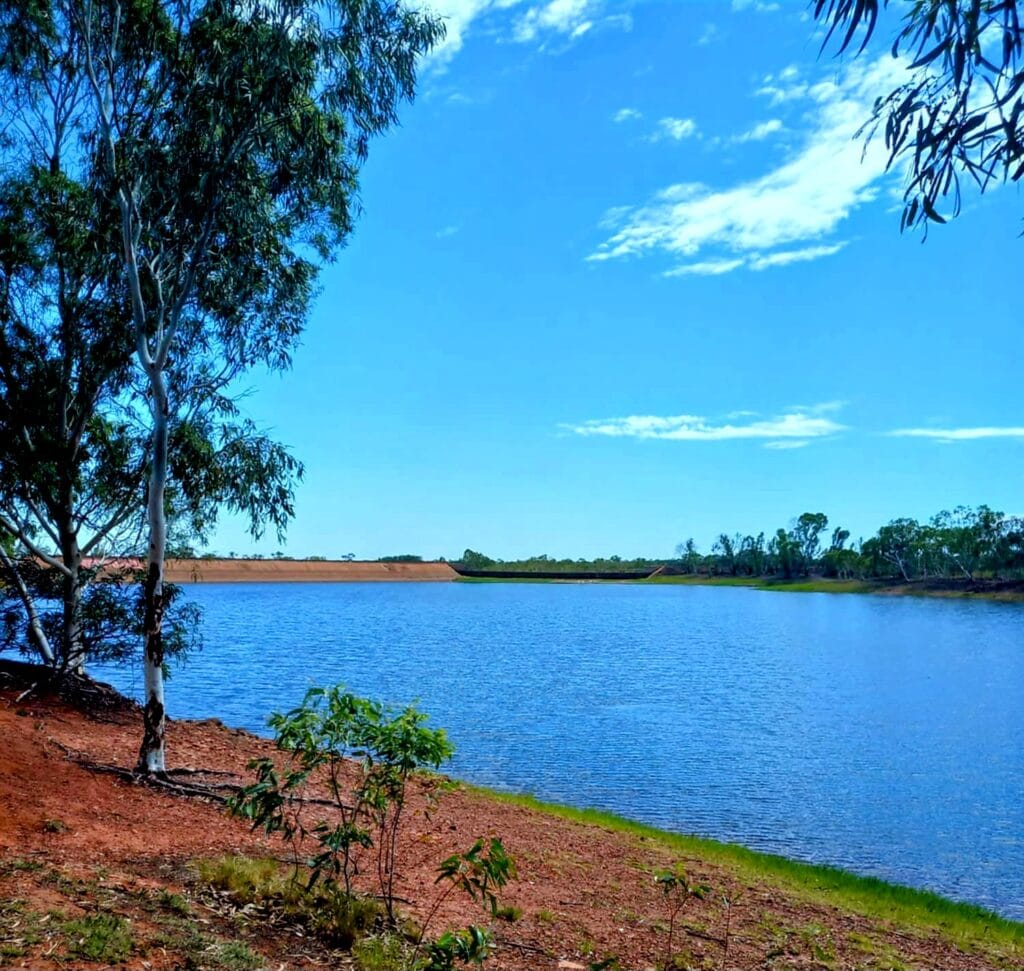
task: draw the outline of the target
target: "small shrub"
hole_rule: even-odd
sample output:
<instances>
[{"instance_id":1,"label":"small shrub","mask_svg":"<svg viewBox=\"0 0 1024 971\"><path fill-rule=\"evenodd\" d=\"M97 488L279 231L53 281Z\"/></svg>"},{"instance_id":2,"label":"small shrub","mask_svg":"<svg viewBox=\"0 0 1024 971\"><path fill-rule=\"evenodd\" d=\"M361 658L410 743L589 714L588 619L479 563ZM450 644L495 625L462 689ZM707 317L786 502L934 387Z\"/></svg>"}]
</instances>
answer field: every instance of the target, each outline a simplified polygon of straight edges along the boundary
<instances>
[{"instance_id":1,"label":"small shrub","mask_svg":"<svg viewBox=\"0 0 1024 971\"><path fill-rule=\"evenodd\" d=\"M512 923L520 920L522 916L522 912L521 908L514 906L500 906L495 910L494 915L497 919Z\"/></svg>"},{"instance_id":2,"label":"small shrub","mask_svg":"<svg viewBox=\"0 0 1024 971\"><path fill-rule=\"evenodd\" d=\"M536 912L536 919L540 922L546 924L550 924L554 923L556 918L553 912L547 909L541 909Z\"/></svg>"},{"instance_id":3,"label":"small shrub","mask_svg":"<svg viewBox=\"0 0 1024 971\"><path fill-rule=\"evenodd\" d=\"M672 868L658 871L655 875L655 881L662 889L665 898L669 906L669 925L665 965L668 969L674 967L673 942L676 920L681 910L691 898L704 899L710 892L710 887L704 884L689 884L684 867L678 863Z\"/></svg>"},{"instance_id":4,"label":"small shrub","mask_svg":"<svg viewBox=\"0 0 1024 971\"><path fill-rule=\"evenodd\" d=\"M64 924L64 931L69 936L68 950L71 955L99 962L112 963L126 960L131 954L133 943L129 924L125 919L109 914L95 914Z\"/></svg>"},{"instance_id":5,"label":"small shrub","mask_svg":"<svg viewBox=\"0 0 1024 971\"><path fill-rule=\"evenodd\" d=\"M410 706L398 711L335 687L310 689L299 707L270 719L278 748L290 756L290 764L282 776L271 759L258 759L249 764L257 772L257 781L228 802L230 811L249 820L254 829L261 828L268 834L278 832L292 844L296 857L308 839L316 842L320 850L309 859L310 886L318 882L339 885L349 896L360 852L375 848L377 877L389 925L397 926L394 891L397 849L407 783L413 773L425 768L438 768L454 751L443 730L425 728L427 716ZM303 793L314 775L325 780L339 819L334 823L323 819L310 823L305 819ZM354 779L348 770L354 765L358 770Z\"/></svg>"},{"instance_id":6,"label":"small shrub","mask_svg":"<svg viewBox=\"0 0 1024 971\"><path fill-rule=\"evenodd\" d=\"M44 831L48 833L59 834L67 831L68 827L66 823L62 820L54 818L48 818L44 820L43 827Z\"/></svg>"},{"instance_id":7,"label":"small shrub","mask_svg":"<svg viewBox=\"0 0 1024 971\"><path fill-rule=\"evenodd\" d=\"M470 926L464 930L447 932L434 941L427 944L425 948L426 961L420 966L422 971L453 971L456 961L466 964L482 964L492 950L492 938L487 931L475 926Z\"/></svg>"}]
</instances>

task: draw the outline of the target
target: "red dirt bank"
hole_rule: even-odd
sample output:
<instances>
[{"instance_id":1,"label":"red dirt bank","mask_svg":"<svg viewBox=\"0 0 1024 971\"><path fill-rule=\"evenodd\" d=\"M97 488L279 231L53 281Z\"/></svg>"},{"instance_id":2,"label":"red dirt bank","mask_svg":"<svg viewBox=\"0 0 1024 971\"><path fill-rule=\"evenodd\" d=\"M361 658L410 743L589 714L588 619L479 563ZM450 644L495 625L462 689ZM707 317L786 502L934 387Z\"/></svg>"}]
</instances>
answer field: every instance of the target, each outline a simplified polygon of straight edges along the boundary
<instances>
[{"instance_id":1,"label":"red dirt bank","mask_svg":"<svg viewBox=\"0 0 1024 971\"><path fill-rule=\"evenodd\" d=\"M91 719L64 702L31 697L19 703L11 689L0 691L0 967L93 969L106 965L67 955L68 943L51 929L63 919L107 911L131 920L135 950L119 967L134 970L217 967L202 963L215 947L186 956L170 946L157 900L172 892L187 897L195 926L224 940L242 940L277 970L347 967L349 959L262 915L225 917L220 902L198 883L191 860L231 853L282 855L283 846L254 835L214 803L164 793L86 768L77 759L131 766L139 735L139 717L133 708ZM666 849L645 839L571 822L460 790L445 794L429 819L422 786L417 786L402 853L401 895L420 918L435 895L436 864L447 855L468 847L477 836L500 836L517 862L520 877L502 895L502 903L519 908L519 919L492 922L500 946L488 966L498 969L585 968L590 961L616 953L625 968L653 968L665 959L668 915L651 873L673 862ZM801 902L768 885L744 885L727 870L686 859L689 877L715 888L711 898L688 902L676 930L675 954L694 968L935 968L980 971L1013 965L962 952L937 934L910 936L872 920ZM174 764L244 774L248 759L273 752L271 742L209 722L171 722L168 740ZM434 934L446 923L481 922L480 914L461 904L444 912ZM723 892L740 901L732 908L730 951L725 955ZM35 936L25 933L26 921L35 921ZM61 912L47 924L46 911Z\"/></svg>"},{"instance_id":2,"label":"red dirt bank","mask_svg":"<svg viewBox=\"0 0 1024 971\"><path fill-rule=\"evenodd\" d=\"M413 581L448 581L457 579L458 575L448 563L434 562L411 563L339 561L216 559L199 559L195 560L168 560L166 566L167 579L178 583L201 582L266 582Z\"/></svg>"}]
</instances>

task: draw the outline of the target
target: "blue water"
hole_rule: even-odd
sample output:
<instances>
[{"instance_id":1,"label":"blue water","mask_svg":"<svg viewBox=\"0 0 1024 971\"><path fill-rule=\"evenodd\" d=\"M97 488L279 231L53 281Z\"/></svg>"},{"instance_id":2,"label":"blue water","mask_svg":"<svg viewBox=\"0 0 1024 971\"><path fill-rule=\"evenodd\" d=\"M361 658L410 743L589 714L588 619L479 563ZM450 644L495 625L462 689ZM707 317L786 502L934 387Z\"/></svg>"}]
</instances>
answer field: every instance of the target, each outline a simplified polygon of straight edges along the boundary
<instances>
[{"instance_id":1,"label":"blue water","mask_svg":"<svg viewBox=\"0 0 1024 971\"><path fill-rule=\"evenodd\" d=\"M668 829L697 833L930 889L1024 920L1024 607L1012 604L764 592L729 588L575 584L338 584L210 584L187 587L187 594L203 607L206 648L168 683L169 711L179 717L217 716L230 724L264 732L267 713L296 705L309 685L343 682L357 692L400 703L417 700L458 746L451 775L576 806L597 806ZM138 695L140 672L128 669L103 675Z\"/></svg>"}]
</instances>

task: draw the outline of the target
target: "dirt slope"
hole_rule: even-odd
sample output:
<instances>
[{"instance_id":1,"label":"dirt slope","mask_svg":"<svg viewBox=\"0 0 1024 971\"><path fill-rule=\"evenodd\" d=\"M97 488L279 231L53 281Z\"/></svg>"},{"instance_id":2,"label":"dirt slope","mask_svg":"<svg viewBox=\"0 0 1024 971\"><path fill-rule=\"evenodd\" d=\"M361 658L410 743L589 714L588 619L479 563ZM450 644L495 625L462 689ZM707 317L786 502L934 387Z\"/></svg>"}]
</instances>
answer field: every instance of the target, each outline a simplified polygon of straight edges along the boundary
<instances>
[{"instance_id":1,"label":"dirt slope","mask_svg":"<svg viewBox=\"0 0 1024 971\"><path fill-rule=\"evenodd\" d=\"M90 719L63 702L30 698L17 703L11 690L0 692L0 967L94 969L108 965L82 957L66 930L77 917L109 913L129 919L133 936L131 951L117 966L134 971L175 968L229 970L232 948L248 947L275 970L349 966L348 959L264 915L227 914L197 880L193 859L231 853L282 855L282 844L255 836L213 803L156 791L86 767L79 760L131 767L139 735L139 718L133 708ZM669 914L652 872L673 862L666 849L646 839L584 825L496 801L463 788L444 794L434 812L427 813L428 783L422 783L411 798L399 891L409 913L421 919L436 895L436 863L481 837L500 836L518 864L519 877L501 896L512 920L490 920L500 944L489 966L499 969L585 969L591 961L615 953L627 969L653 968L666 962ZM770 885L745 885L724 869L693 859L684 861L691 879L714 888L705 900L691 899L676 924L673 951L681 967L760 969L942 968L969 971L1011 966L977 954L965 954L936 934L914 935L830 908L802 903ZM230 772L243 779L248 759L274 752L268 741L209 722L172 722L168 739L174 765ZM442 909L434 930L483 918L462 902ZM732 909L728 954L723 894L739 901Z\"/></svg>"},{"instance_id":2,"label":"dirt slope","mask_svg":"<svg viewBox=\"0 0 1024 971\"><path fill-rule=\"evenodd\" d=\"M448 564L439 562L407 563L222 559L203 559L199 560L169 560L167 564L167 579L177 583L200 582L287 582L312 581L331 582L354 581L448 581L457 579L458 575Z\"/></svg>"}]
</instances>

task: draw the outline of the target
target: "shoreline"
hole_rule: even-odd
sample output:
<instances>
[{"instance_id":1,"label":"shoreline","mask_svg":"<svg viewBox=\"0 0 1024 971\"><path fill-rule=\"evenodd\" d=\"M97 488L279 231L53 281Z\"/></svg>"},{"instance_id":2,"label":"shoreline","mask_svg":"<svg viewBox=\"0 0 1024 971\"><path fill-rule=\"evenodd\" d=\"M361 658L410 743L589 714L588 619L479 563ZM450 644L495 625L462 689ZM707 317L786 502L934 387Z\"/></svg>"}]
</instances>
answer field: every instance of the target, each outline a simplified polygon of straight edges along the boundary
<instances>
[{"instance_id":1,"label":"shoreline","mask_svg":"<svg viewBox=\"0 0 1024 971\"><path fill-rule=\"evenodd\" d=\"M979 599L1003 602L1024 602L1024 581L987 581L933 580L902 581L880 580L846 580L812 577L787 580L767 577L713 577L668 576L652 578L646 582L654 584L746 587L766 591L798 593L861 594L884 596L959 599Z\"/></svg>"},{"instance_id":2,"label":"shoreline","mask_svg":"<svg viewBox=\"0 0 1024 971\"><path fill-rule=\"evenodd\" d=\"M965 581L951 580L898 582L886 580L844 580L815 577L787 580L769 577L741 577L678 575L662 575L639 580L601 580L557 579L548 577L524 578L457 577L455 582L470 583L553 583L572 584L579 583L682 586L737 587L771 592L798 593L853 594L898 597L979 600L1008 603L1024 602L1024 581Z\"/></svg>"},{"instance_id":3,"label":"shoreline","mask_svg":"<svg viewBox=\"0 0 1024 971\"><path fill-rule=\"evenodd\" d=\"M411 908L437 877L433 863L481 833L500 834L517 858L521 878L508 889L511 923L495 922L500 947L491 967L510 971L586 967L594 958L618 952L628 968L652 967L665 954L664 896L652 878L659 868L680 863L691 880L707 884L714 892L688 903L682 939L694 966L760 969L777 954L803 966L825 966L840 971L880 967L939 967L952 971L1018 967L1024 954L1024 922L934 893L720 841L661 829L607 812L548 802L442 778L444 797L430 803L438 777L424 775L415 788L407 865L415 869L407 886ZM157 961L153 971L170 971L189 935L174 943L151 936L154 894L183 902L175 913L202 916L202 934L219 933L222 948L237 940L285 967L291 935L279 928L223 922L206 907L210 898L196 874L200 861L237 853L256 859L277 855L276 844L223 815L218 807L124 782L84 766L131 764L139 718L137 707L91 719L61 700L38 697L13 704L20 686L8 682L0 685L0 725L8 739L7 772L0 772L0 801L14 800L0 828L0 890L20 903L15 919L40 921L55 906L92 911L103 894L116 894L119 909L138 930L138 947L123 965L126 971L140 971L159 954L154 946L170 946L169 963ZM172 720L168 728L176 762L245 778L242 768L253 756L274 754L273 741L209 720ZM53 936L26 943L22 953L44 971L61 967L45 960L54 945L66 948L56 919ZM90 874L97 853L104 853L107 871L102 887L75 882L82 869ZM734 948L722 966L722 940L731 916ZM87 799L67 803L66 788L79 788ZM54 888L69 888L67 901L54 900ZM454 910L443 919L459 925L465 916Z\"/></svg>"},{"instance_id":4,"label":"shoreline","mask_svg":"<svg viewBox=\"0 0 1024 971\"><path fill-rule=\"evenodd\" d=\"M763 591L795 593L862 594L881 596L979 600L1008 603L1024 603L1024 581L933 579L908 581L839 579L818 577L793 578L712 576L686 574L653 576L640 579L557 576L469 576L461 574L448 563L443 561L411 562L212 558L208 559L168 559L165 578L174 583L263 583L412 582L614 584L740 587Z\"/></svg>"}]
</instances>

